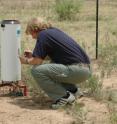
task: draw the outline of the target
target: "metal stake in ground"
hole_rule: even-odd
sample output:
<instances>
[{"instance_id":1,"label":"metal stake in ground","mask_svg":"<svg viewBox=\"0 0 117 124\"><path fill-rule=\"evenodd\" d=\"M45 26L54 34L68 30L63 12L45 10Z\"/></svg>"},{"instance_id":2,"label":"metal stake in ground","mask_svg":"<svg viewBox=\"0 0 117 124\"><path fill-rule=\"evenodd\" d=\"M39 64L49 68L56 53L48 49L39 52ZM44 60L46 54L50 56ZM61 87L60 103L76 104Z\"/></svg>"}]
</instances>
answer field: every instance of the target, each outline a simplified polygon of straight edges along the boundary
<instances>
[{"instance_id":1,"label":"metal stake in ground","mask_svg":"<svg viewBox=\"0 0 117 124\"><path fill-rule=\"evenodd\" d=\"M99 19L98 21L99 17L99 0L96 0L96 59L98 59L98 23Z\"/></svg>"}]
</instances>

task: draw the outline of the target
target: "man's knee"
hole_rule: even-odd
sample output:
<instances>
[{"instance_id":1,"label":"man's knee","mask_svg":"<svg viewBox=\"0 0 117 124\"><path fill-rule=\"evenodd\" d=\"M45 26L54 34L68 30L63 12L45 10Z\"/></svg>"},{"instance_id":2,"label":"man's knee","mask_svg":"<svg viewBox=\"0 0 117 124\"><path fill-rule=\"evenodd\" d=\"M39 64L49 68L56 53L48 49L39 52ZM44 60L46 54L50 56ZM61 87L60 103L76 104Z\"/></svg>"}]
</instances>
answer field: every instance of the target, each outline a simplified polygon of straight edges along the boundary
<instances>
[{"instance_id":1,"label":"man's knee","mask_svg":"<svg viewBox=\"0 0 117 124\"><path fill-rule=\"evenodd\" d=\"M46 70L44 67L44 65L41 65L37 66L33 66L31 70L31 74L34 76L39 75L37 76L44 74L45 74Z\"/></svg>"},{"instance_id":2,"label":"man's knee","mask_svg":"<svg viewBox=\"0 0 117 124\"><path fill-rule=\"evenodd\" d=\"M33 77L34 76L37 74L37 70L36 67L33 66L31 69L31 73Z\"/></svg>"}]
</instances>

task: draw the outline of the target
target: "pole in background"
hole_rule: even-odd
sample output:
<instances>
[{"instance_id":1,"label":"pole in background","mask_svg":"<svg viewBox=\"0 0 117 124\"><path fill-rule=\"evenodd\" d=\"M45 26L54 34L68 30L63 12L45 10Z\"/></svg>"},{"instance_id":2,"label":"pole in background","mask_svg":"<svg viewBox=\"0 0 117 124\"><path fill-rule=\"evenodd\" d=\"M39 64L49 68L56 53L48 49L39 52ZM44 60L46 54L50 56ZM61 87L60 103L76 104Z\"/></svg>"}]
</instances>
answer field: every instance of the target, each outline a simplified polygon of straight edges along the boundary
<instances>
[{"instance_id":1,"label":"pole in background","mask_svg":"<svg viewBox=\"0 0 117 124\"><path fill-rule=\"evenodd\" d=\"M98 59L98 26L99 14L99 0L96 0L96 59Z\"/></svg>"}]
</instances>

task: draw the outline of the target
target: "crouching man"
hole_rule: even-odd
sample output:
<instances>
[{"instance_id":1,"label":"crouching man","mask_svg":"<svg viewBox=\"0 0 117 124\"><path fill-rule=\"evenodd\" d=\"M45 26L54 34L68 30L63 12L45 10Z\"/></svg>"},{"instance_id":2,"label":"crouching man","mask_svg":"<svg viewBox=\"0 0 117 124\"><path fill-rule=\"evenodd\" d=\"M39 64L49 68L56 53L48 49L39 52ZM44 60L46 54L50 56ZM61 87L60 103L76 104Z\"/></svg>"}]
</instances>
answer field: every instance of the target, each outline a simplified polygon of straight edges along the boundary
<instances>
[{"instance_id":1,"label":"crouching man","mask_svg":"<svg viewBox=\"0 0 117 124\"><path fill-rule=\"evenodd\" d=\"M33 76L35 80L39 85L45 92L53 101L52 105L50 106L54 109L59 108L68 104L74 103L75 99L75 98L74 94L77 92L77 88L76 84L83 82L89 78L91 74L90 66L90 62L89 58L86 53L80 46L79 44L75 42L72 38L65 33L59 29L54 27L49 23L40 18L34 18L29 21L27 25L26 32L27 35L31 35L33 39L36 39L36 44L34 49L32 53L28 51L27 55L25 51L25 57L21 57L20 55L20 60L22 64L27 64L34 65L31 71ZM46 56L49 56L52 62L53 63L45 64L42 63Z\"/></svg>"}]
</instances>

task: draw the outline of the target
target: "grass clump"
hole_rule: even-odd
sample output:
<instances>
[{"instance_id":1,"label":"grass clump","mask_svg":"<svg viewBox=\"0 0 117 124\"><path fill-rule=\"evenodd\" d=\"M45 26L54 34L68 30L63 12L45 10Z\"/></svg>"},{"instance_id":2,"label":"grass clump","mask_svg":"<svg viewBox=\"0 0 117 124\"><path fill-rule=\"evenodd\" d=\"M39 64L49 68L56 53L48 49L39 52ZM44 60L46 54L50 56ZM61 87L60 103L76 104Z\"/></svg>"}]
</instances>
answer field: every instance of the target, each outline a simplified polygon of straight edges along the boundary
<instances>
[{"instance_id":1,"label":"grass clump","mask_svg":"<svg viewBox=\"0 0 117 124\"><path fill-rule=\"evenodd\" d=\"M110 102L109 101L107 108L108 106L108 109L110 117L110 124L117 124L117 109L116 105Z\"/></svg>"},{"instance_id":2,"label":"grass clump","mask_svg":"<svg viewBox=\"0 0 117 124\"><path fill-rule=\"evenodd\" d=\"M95 75L92 75L87 81L83 87L86 88L86 89L88 93L87 95L93 97L97 100L102 100L102 80L98 77L100 76Z\"/></svg>"},{"instance_id":3,"label":"grass clump","mask_svg":"<svg viewBox=\"0 0 117 124\"><path fill-rule=\"evenodd\" d=\"M55 6L55 10L58 16L58 19L62 21L63 20L70 20L75 19L73 18L77 15L76 14L80 12L81 6L82 5L81 2L82 4L81 0L56 0Z\"/></svg>"},{"instance_id":4,"label":"grass clump","mask_svg":"<svg viewBox=\"0 0 117 124\"><path fill-rule=\"evenodd\" d=\"M108 43L106 44L101 46L101 47L99 55L99 67L101 70L102 76L108 75L106 76L110 75L113 70L116 71L117 71L117 43L112 44L114 43Z\"/></svg>"},{"instance_id":5,"label":"grass clump","mask_svg":"<svg viewBox=\"0 0 117 124\"><path fill-rule=\"evenodd\" d=\"M74 117L75 120L74 121L72 124L84 124L84 123L86 119L87 114L87 110L85 109L84 108L84 103L79 103L75 102L73 106L66 107L65 109L67 114L72 115L70 116Z\"/></svg>"}]
</instances>

